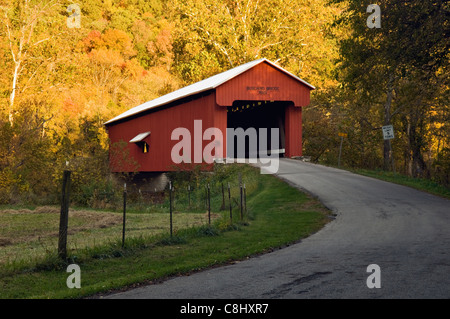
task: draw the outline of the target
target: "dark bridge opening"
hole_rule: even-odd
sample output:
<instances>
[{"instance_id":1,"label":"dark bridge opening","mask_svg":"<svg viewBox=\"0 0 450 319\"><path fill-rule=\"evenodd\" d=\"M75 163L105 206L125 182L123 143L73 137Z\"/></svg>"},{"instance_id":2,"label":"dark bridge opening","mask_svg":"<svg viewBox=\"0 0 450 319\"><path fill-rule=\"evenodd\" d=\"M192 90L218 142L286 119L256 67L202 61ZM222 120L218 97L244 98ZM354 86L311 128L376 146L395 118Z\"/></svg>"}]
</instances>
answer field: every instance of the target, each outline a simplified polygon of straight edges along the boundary
<instances>
[{"instance_id":1,"label":"dark bridge opening","mask_svg":"<svg viewBox=\"0 0 450 319\"><path fill-rule=\"evenodd\" d=\"M260 157L261 154L269 154L277 152L281 158L284 154L285 144L285 108L293 102L285 101L246 101L238 100L233 102L232 106L227 107L227 127L234 129L241 128L249 134L255 128L257 145L253 144L255 140L248 136L245 137L245 158L253 158ZM229 148L231 137L227 135L227 157L239 157L237 146L237 138L234 136L234 151L232 155ZM271 145L271 128L278 128L279 132L278 145ZM260 144L260 129L267 128L267 140L266 145ZM257 154L251 151L256 149ZM250 143L253 143L251 148Z\"/></svg>"}]
</instances>

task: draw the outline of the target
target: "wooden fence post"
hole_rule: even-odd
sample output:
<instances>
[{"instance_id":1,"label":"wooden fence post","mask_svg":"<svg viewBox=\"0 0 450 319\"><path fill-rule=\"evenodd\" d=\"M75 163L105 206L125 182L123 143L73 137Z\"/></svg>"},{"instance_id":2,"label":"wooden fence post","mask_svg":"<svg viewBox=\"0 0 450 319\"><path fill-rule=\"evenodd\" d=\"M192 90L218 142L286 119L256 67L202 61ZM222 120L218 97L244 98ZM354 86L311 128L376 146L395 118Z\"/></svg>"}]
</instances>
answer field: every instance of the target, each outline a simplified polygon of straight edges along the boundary
<instances>
[{"instance_id":1,"label":"wooden fence post","mask_svg":"<svg viewBox=\"0 0 450 319\"><path fill-rule=\"evenodd\" d=\"M124 184L123 197L123 221L122 238L122 248L124 247L125 241L126 222L126 198L127 196L126 183Z\"/></svg>"},{"instance_id":2,"label":"wooden fence post","mask_svg":"<svg viewBox=\"0 0 450 319\"><path fill-rule=\"evenodd\" d=\"M59 257L66 260L67 254L67 239L68 217L69 208L70 198L69 200L70 194L70 179L71 171L65 170L63 174L62 192L61 199L60 221L59 230L58 253Z\"/></svg>"}]
</instances>

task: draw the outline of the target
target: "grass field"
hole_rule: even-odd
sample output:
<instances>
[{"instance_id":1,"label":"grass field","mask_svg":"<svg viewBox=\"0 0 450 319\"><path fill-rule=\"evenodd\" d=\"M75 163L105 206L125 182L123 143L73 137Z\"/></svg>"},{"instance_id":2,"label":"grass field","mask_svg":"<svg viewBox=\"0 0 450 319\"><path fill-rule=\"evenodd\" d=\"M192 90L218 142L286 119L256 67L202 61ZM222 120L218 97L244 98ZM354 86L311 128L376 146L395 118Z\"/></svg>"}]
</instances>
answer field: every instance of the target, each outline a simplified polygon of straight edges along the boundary
<instances>
[{"instance_id":1,"label":"grass field","mask_svg":"<svg viewBox=\"0 0 450 319\"><path fill-rule=\"evenodd\" d=\"M10 209L0 210L0 265L6 265L10 267L31 266L45 259L47 255L57 250L60 209L58 207L44 206L33 210L25 209ZM68 250L71 255L89 247L93 248L115 242L122 237L122 213L88 210L70 210L69 215ZM158 213L137 214L132 213L127 215L126 226L126 238L132 238L159 235L167 232L169 228L169 219L168 214ZM199 213L174 213L173 228L176 230L208 224L208 215ZM213 214L213 219L217 218L218 214Z\"/></svg>"},{"instance_id":2,"label":"grass field","mask_svg":"<svg viewBox=\"0 0 450 319\"><path fill-rule=\"evenodd\" d=\"M258 170L247 166L241 166L225 173L225 181L238 173L247 184L247 214L241 222L238 207L233 208L233 224L229 220L229 211L215 209L211 227L206 224L204 209L194 213L177 212L174 216L175 233L171 238L168 234L168 214L164 212L127 214L127 241L125 247L121 248L121 214L117 212L75 210L71 212L69 229L73 232L69 235L70 248L68 260L58 260L55 251L59 209L52 207L43 207L32 210L20 209L4 209L0 214L3 264L0 264L0 298L78 298L142 283L150 283L156 280L238 260L294 242L317 231L330 220L328 211L316 200L272 176L260 175ZM66 268L71 263L77 263L81 269L81 289L68 289L66 283L67 275ZM221 196L216 193L212 206L220 206Z\"/></svg>"}]
</instances>

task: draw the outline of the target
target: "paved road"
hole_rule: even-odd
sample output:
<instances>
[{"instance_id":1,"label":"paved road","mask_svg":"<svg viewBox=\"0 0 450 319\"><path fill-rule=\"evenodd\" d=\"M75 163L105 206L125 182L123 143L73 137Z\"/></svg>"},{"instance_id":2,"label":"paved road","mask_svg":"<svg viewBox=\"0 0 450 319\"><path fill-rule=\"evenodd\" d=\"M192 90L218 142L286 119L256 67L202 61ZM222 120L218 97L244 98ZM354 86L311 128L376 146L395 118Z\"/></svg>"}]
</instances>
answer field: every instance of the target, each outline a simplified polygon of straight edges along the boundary
<instances>
[{"instance_id":1,"label":"paved road","mask_svg":"<svg viewBox=\"0 0 450 319\"><path fill-rule=\"evenodd\" d=\"M281 159L278 176L292 184L315 195L329 208L337 214L336 219L325 226L322 230L299 243L277 251L231 265L203 271L190 276L173 278L157 285L151 285L108 296L110 298L327 298L450 298L450 201L420 191L335 169L289 159ZM368 264L378 264L381 270L381 288L369 289L366 284Z\"/></svg>"}]
</instances>

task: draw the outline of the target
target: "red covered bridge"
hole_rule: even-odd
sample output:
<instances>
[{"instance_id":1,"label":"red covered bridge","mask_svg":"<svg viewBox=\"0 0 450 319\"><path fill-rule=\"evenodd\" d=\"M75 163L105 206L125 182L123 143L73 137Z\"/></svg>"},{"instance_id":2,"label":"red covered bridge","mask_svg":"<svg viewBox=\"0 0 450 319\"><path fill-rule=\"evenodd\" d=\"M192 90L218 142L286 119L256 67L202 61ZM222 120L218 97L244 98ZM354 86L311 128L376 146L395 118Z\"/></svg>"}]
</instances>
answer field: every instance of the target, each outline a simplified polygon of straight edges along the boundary
<instances>
[{"instance_id":1,"label":"red covered bridge","mask_svg":"<svg viewBox=\"0 0 450 319\"><path fill-rule=\"evenodd\" d=\"M274 150L289 157L302 155L302 107L308 105L310 100L310 90L315 88L306 82L266 59L259 59L234 68L135 107L121 114L105 123L112 146L121 144L123 153L110 151L110 163L112 172L131 172L137 170L141 172L165 172L174 170L176 166L171 156L172 148L179 142L171 138L173 131L177 128L185 128L191 132L192 143L194 146L194 120L201 120L203 130L212 127L221 130L223 137L219 142L223 157L235 154L227 150L226 135L226 128L279 128L279 150ZM204 139L201 143L202 149L211 142ZM191 163L195 163L193 151Z\"/></svg>"}]
</instances>

